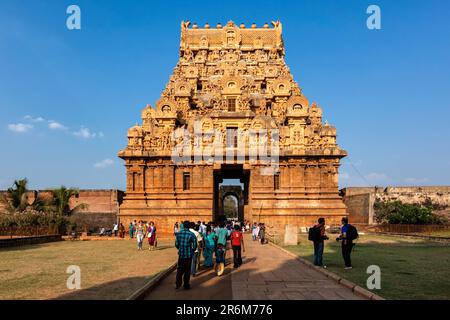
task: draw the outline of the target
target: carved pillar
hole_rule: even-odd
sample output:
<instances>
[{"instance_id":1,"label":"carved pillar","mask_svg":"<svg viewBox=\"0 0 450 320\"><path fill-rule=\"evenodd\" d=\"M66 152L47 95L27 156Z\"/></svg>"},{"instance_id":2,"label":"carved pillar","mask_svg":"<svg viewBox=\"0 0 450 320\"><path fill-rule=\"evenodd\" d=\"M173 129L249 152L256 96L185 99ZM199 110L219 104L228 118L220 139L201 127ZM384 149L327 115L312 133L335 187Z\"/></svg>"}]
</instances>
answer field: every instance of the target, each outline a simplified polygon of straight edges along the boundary
<instances>
[{"instance_id":1,"label":"carved pillar","mask_svg":"<svg viewBox=\"0 0 450 320\"><path fill-rule=\"evenodd\" d=\"M191 173L192 177L191 181L193 190L194 189L197 189L201 187L202 185L202 179L201 168L197 165L195 165L190 168L192 168Z\"/></svg>"},{"instance_id":2,"label":"carved pillar","mask_svg":"<svg viewBox=\"0 0 450 320\"><path fill-rule=\"evenodd\" d=\"M173 189L173 171L172 167L167 164L165 164L162 168L162 174L163 174L162 178L164 191L172 191Z\"/></svg>"},{"instance_id":3,"label":"carved pillar","mask_svg":"<svg viewBox=\"0 0 450 320\"><path fill-rule=\"evenodd\" d=\"M154 181L154 191L160 191L161 185L161 175L160 173L161 169L159 165L158 165L153 168L154 175L153 173Z\"/></svg>"},{"instance_id":4,"label":"carved pillar","mask_svg":"<svg viewBox=\"0 0 450 320\"><path fill-rule=\"evenodd\" d=\"M126 166L125 164L126 170L126 183L127 181L126 187L126 191L128 192L132 191L133 185L133 175L131 169L131 165L127 164Z\"/></svg>"},{"instance_id":5,"label":"carved pillar","mask_svg":"<svg viewBox=\"0 0 450 320\"><path fill-rule=\"evenodd\" d=\"M145 192L146 186L146 166L145 164L141 164L139 165L140 173L140 191L141 191Z\"/></svg>"},{"instance_id":6,"label":"carved pillar","mask_svg":"<svg viewBox=\"0 0 450 320\"><path fill-rule=\"evenodd\" d=\"M148 165L146 169L146 177L145 190L146 192L150 192L154 191L154 166L150 165Z\"/></svg>"}]
</instances>

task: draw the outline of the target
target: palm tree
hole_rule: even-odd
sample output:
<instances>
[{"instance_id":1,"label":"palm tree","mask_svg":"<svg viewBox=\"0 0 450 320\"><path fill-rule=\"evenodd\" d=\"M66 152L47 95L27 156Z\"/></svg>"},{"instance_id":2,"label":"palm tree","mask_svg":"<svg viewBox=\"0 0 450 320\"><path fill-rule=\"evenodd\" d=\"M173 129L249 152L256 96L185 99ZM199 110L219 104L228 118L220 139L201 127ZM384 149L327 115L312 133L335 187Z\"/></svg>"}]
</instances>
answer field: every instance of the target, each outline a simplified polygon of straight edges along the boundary
<instances>
[{"instance_id":1,"label":"palm tree","mask_svg":"<svg viewBox=\"0 0 450 320\"><path fill-rule=\"evenodd\" d=\"M53 197L53 201L52 201L57 213L61 216L69 216L76 212L85 209L89 206L83 203L79 204L71 209L70 206L70 199L74 196L78 196L79 192L79 189L68 188L61 186L60 188L52 190Z\"/></svg>"},{"instance_id":2,"label":"palm tree","mask_svg":"<svg viewBox=\"0 0 450 320\"><path fill-rule=\"evenodd\" d=\"M10 212L14 212L21 211L25 210L30 204L28 202L28 191L27 187L28 179L24 178L25 179L15 180L12 187L8 188L7 193L3 196L1 200L6 206L6 210Z\"/></svg>"}]
</instances>

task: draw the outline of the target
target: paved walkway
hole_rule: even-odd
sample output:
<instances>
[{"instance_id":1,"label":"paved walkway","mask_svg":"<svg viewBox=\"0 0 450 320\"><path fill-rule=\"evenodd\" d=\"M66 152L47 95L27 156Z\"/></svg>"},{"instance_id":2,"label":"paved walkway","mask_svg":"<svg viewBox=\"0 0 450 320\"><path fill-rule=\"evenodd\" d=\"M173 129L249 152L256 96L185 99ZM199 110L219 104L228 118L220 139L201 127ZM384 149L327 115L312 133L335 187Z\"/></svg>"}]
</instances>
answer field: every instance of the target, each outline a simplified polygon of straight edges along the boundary
<instances>
[{"instance_id":1,"label":"paved walkway","mask_svg":"<svg viewBox=\"0 0 450 320\"><path fill-rule=\"evenodd\" d=\"M176 271L172 273L165 279L145 299L157 300L168 299L183 300L220 299L229 300L234 299L265 300L273 300L278 299L285 300L362 299L360 296L356 295L349 289L341 285L317 271L308 267L285 252L269 244L263 245L251 240L250 236L246 235L245 239L246 251L243 255L243 265L238 269L233 269L231 251L227 251L227 265L223 276L217 277L212 270L201 270L197 276L191 279L191 290L187 291L182 289L176 290L174 289Z\"/></svg>"}]
</instances>

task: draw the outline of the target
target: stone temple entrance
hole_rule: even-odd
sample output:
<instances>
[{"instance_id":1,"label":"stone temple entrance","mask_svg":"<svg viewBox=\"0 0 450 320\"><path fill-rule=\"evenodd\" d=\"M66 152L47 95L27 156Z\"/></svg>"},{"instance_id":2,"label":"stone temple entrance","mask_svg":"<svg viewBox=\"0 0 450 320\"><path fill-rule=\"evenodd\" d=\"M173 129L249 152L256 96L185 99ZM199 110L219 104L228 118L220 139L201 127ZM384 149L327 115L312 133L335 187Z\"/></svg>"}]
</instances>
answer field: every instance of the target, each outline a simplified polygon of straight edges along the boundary
<instances>
[{"instance_id":1,"label":"stone temple entrance","mask_svg":"<svg viewBox=\"0 0 450 320\"><path fill-rule=\"evenodd\" d=\"M190 22L182 22L178 63L154 108L148 104L141 112L142 123L128 129L127 144L118 154L124 161L126 172L126 193L120 208L119 219L125 226L134 220L155 221L159 234L173 234L173 223L186 220L197 221L214 221L222 211L224 193L220 196L220 186L229 184L224 180L235 179L243 185L242 195L237 195L241 210L238 214L241 219L265 223L267 227L284 230L286 225L311 226L320 217L326 218L328 224L337 224L347 213L338 190L339 160L348 154L337 145L336 128L322 121L322 108L315 103L310 103L291 73L284 59L285 52L281 23L277 20L260 28L239 26L231 21L218 28L191 26Z\"/></svg>"},{"instance_id":2,"label":"stone temple entrance","mask_svg":"<svg viewBox=\"0 0 450 320\"><path fill-rule=\"evenodd\" d=\"M219 169L214 170L214 202L212 215L214 220L216 220L221 216L225 214L224 205L225 198L232 196L237 200L237 214L236 218L242 222L245 218L245 207L248 203L249 171L243 169L243 165L224 165L223 163ZM244 186L236 185L221 185L224 181L225 180L233 179L240 182Z\"/></svg>"},{"instance_id":3,"label":"stone temple entrance","mask_svg":"<svg viewBox=\"0 0 450 320\"><path fill-rule=\"evenodd\" d=\"M224 215L228 218L232 219L236 219L239 221L244 221L244 195L242 187L237 185L223 185L220 186L218 195L216 200L218 203L218 210L216 215L220 216ZM236 208L229 208L230 205Z\"/></svg>"}]
</instances>

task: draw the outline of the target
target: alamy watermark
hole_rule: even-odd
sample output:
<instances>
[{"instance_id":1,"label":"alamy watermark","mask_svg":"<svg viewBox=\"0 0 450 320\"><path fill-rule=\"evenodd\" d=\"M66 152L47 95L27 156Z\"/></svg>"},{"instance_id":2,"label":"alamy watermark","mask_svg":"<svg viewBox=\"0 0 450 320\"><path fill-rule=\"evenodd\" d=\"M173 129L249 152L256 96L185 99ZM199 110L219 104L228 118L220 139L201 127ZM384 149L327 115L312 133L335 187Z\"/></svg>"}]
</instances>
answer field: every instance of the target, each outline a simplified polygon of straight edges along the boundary
<instances>
[{"instance_id":1,"label":"alamy watermark","mask_svg":"<svg viewBox=\"0 0 450 320\"><path fill-rule=\"evenodd\" d=\"M69 30L80 30L81 28L81 10L79 6L77 5L71 5L67 7L66 13L69 14L66 21L66 25Z\"/></svg>"},{"instance_id":2,"label":"alamy watermark","mask_svg":"<svg viewBox=\"0 0 450 320\"><path fill-rule=\"evenodd\" d=\"M368 29L371 30L380 30L381 28L381 8L377 5L369 5L367 9L366 13L370 15L367 19L366 24Z\"/></svg>"},{"instance_id":3,"label":"alamy watermark","mask_svg":"<svg viewBox=\"0 0 450 320\"><path fill-rule=\"evenodd\" d=\"M172 161L176 164L200 164L205 163L209 164L213 163L226 164L240 164L247 163L261 165L261 175L272 175L278 172L280 147L278 129L250 129L246 130L238 128L227 128L223 131L219 129L202 130L201 121L195 120L193 132L185 128L178 128L173 132L172 137L174 144L172 151Z\"/></svg>"},{"instance_id":4,"label":"alamy watermark","mask_svg":"<svg viewBox=\"0 0 450 320\"><path fill-rule=\"evenodd\" d=\"M70 274L66 282L66 285L69 290L80 289L81 289L81 270L79 266L75 265L71 265L67 267L66 272L68 274Z\"/></svg>"},{"instance_id":5,"label":"alamy watermark","mask_svg":"<svg viewBox=\"0 0 450 320\"><path fill-rule=\"evenodd\" d=\"M375 265L369 265L367 269L366 273L370 275L366 281L366 285L369 290L377 289L377 290L381 289L381 270L379 266Z\"/></svg>"}]
</instances>

